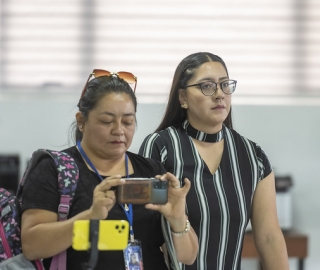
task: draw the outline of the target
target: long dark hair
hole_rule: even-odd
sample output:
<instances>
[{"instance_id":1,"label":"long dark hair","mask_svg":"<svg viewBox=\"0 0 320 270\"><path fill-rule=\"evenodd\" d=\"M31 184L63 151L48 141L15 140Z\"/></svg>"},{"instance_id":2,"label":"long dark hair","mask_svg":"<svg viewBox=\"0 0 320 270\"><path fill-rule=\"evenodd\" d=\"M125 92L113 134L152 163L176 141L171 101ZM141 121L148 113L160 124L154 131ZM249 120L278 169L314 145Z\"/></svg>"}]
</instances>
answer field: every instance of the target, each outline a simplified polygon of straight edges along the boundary
<instances>
[{"instance_id":1,"label":"long dark hair","mask_svg":"<svg viewBox=\"0 0 320 270\"><path fill-rule=\"evenodd\" d=\"M134 105L135 113L137 109L137 100L135 95L129 84L124 80L116 76L102 76L93 79L89 82L83 95L80 99L78 105L77 105L84 118L87 119L89 114L91 110L95 108L100 100L106 95L112 93L123 93L128 94L131 98ZM78 129L76 120L70 125L71 132L70 136L74 142L81 141L83 134Z\"/></svg>"},{"instance_id":2,"label":"long dark hair","mask_svg":"<svg viewBox=\"0 0 320 270\"><path fill-rule=\"evenodd\" d=\"M179 89L183 89L194 74L197 68L204 63L209 62L217 62L221 63L224 67L228 76L228 71L225 62L218 56L211 53L205 52L199 52L190 55L183 59L177 67L175 71L171 88L168 102L164 116L162 121L156 130L157 131L163 130L170 126L174 126L177 127L187 119L187 114L185 109L181 108L179 100ZM224 123L228 128L232 128L231 108L230 106L230 111L227 117L224 121Z\"/></svg>"}]
</instances>

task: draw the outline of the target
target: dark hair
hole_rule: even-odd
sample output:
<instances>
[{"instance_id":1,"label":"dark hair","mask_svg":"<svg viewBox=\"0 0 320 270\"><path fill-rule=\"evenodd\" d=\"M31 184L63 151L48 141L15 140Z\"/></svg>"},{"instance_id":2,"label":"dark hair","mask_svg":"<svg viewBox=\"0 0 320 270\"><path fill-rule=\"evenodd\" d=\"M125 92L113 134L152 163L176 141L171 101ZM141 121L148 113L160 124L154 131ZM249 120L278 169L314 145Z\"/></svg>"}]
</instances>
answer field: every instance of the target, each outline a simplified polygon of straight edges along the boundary
<instances>
[{"instance_id":1,"label":"dark hair","mask_svg":"<svg viewBox=\"0 0 320 270\"><path fill-rule=\"evenodd\" d=\"M225 62L218 56L211 53L205 52L199 52L190 55L183 59L177 67L175 71L171 88L168 102L164 116L162 121L156 130L159 131L164 129L170 126L178 127L183 121L187 119L186 109L181 108L179 100L179 89L184 89L188 82L192 77L198 67L207 62L217 62L221 63L224 67L229 77L228 72ZM224 123L228 128L232 128L231 108L230 106L230 111Z\"/></svg>"},{"instance_id":2,"label":"dark hair","mask_svg":"<svg viewBox=\"0 0 320 270\"><path fill-rule=\"evenodd\" d=\"M106 95L112 93L123 93L128 94L131 98L134 105L135 113L137 109L137 100L135 95L132 89L126 81L116 76L101 76L96 78L95 78L88 82L86 89L83 95L80 99L78 104L79 110L82 114L85 119L87 119L90 112L92 110L96 107L99 101ZM76 119L71 125L71 133L73 134L73 138L74 142L81 141L83 133L78 130Z\"/></svg>"}]
</instances>

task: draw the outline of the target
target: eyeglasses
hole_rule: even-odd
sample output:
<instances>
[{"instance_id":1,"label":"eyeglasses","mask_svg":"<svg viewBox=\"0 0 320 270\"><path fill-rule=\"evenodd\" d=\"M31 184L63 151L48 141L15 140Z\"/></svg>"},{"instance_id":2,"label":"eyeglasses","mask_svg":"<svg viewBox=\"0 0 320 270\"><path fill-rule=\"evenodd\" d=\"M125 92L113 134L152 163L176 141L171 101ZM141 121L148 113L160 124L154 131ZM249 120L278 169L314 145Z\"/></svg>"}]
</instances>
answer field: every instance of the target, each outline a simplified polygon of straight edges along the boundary
<instances>
[{"instance_id":1,"label":"eyeglasses","mask_svg":"<svg viewBox=\"0 0 320 270\"><path fill-rule=\"evenodd\" d=\"M137 77L133 75L133 74L129 72L121 71L115 73L100 69L95 69L90 73L85 85L81 94L80 99L82 98L85 92L89 81L92 75L93 76L96 78L103 76L116 76L126 81L127 83L132 84L134 83L133 92L135 93L137 82Z\"/></svg>"},{"instance_id":2,"label":"eyeglasses","mask_svg":"<svg viewBox=\"0 0 320 270\"><path fill-rule=\"evenodd\" d=\"M207 96L211 96L217 91L218 85L220 85L220 89L227 95L230 95L235 91L237 82L236 80L227 80L220 83L216 83L212 81L208 81L196 84L185 86L185 88L190 87L196 86L200 87L202 93Z\"/></svg>"}]
</instances>

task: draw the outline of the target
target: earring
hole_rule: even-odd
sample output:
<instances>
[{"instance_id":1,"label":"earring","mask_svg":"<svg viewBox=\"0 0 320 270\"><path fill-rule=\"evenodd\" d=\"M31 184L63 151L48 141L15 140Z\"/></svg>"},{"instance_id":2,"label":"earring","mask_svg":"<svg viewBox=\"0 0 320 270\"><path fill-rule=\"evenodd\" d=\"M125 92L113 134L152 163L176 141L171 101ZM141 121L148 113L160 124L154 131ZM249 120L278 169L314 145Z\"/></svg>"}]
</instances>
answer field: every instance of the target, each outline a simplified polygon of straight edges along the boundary
<instances>
[{"instance_id":1,"label":"earring","mask_svg":"<svg viewBox=\"0 0 320 270\"><path fill-rule=\"evenodd\" d=\"M79 130L82 130L82 126L79 126Z\"/></svg>"},{"instance_id":2,"label":"earring","mask_svg":"<svg viewBox=\"0 0 320 270\"><path fill-rule=\"evenodd\" d=\"M187 107L187 105L186 104L182 104L181 107L182 108L186 109Z\"/></svg>"}]
</instances>

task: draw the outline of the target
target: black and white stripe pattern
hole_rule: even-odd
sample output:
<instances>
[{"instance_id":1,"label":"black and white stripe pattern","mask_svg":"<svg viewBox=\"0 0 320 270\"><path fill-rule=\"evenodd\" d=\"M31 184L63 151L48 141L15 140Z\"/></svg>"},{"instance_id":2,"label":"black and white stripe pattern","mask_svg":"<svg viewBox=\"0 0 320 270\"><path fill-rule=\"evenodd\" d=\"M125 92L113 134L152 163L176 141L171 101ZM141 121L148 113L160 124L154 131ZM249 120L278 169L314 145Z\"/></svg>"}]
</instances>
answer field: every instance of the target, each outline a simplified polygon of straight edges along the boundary
<instances>
[{"instance_id":1,"label":"black and white stripe pattern","mask_svg":"<svg viewBox=\"0 0 320 270\"><path fill-rule=\"evenodd\" d=\"M209 134L198 130L191 126L191 124L187 121L189 120L185 120L183 124L182 123L183 128L187 131L188 135L200 141L209 142L217 142L221 141L224 137L224 133L223 130L213 134Z\"/></svg>"},{"instance_id":2,"label":"black and white stripe pattern","mask_svg":"<svg viewBox=\"0 0 320 270\"><path fill-rule=\"evenodd\" d=\"M224 139L224 150L220 164L213 176L199 154L192 140L183 127L178 129L171 127L165 130L149 135L144 141L138 153L161 161L165 168L182 180L186 177L191 181L191 188L187 197L187 211L190 222L199 237L199 250L196 262L192 265L182 265L182 269L189 270L240 270L242 245L246 226L250 218L252 198L258 182L271 172L271 166L266 155L258 145L240 135L233 130L223 127Z\"/></svg>"}]
</instances>

